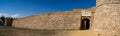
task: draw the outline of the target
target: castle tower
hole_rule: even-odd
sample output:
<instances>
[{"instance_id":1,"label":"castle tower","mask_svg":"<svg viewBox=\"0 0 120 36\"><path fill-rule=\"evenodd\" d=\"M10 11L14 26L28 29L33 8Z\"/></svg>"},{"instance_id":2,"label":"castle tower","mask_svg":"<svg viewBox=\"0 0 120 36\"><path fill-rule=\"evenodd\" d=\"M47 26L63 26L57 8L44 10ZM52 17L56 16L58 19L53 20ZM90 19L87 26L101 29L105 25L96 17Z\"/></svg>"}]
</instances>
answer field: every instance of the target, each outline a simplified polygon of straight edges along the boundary
<instances>
[{"instance_id":1,"label":"castle tower","mask_svg":"<svg viewBox=\"0 0 120 36\"><path fill-rule=\"evenodd\" d=\"M96 4L97 2L96 7L96 8L93 21L92 26L92 30L97 34L100 36L120 36L120 32L119 34L120 30L120 0L96 0Z\"/></svg>"}]
</instances>

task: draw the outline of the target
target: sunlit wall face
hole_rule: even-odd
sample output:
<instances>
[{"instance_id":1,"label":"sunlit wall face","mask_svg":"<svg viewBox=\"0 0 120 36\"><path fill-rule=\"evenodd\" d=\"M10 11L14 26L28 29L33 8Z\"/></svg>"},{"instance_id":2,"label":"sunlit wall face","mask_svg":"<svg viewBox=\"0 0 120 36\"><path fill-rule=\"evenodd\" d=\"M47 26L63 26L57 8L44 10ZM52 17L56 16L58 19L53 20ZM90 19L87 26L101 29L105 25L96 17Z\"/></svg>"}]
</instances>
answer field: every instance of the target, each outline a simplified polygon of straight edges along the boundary
<instances>
[{"instance_id":1,"label":"sunlit wall face","mask_svg":"<svg viewBox=\"0 0 120 36\"><path fill-rule=\"evenodd\" d=\"M115 35L119 36L119 31L117 30L120 30L119 25L120 27L119 23L120 25L119 19L120 21L119 17L120 19L119 15L120 17L119 13L120 15L120 11L119 7L120 9L119 5L120 7L119 0L118 1L116 0L96 0L98 1L97 4L98 2L97 6L98 4L100 5L98 6L97 7L94 14L94 18L92 28L94 29L91 29L97 33L97 34L105 36L117 36ZM116 1L119 3L114 2ZM105 3L105 1L106 1L106 2Z\"/></svg>"}]
</instances>

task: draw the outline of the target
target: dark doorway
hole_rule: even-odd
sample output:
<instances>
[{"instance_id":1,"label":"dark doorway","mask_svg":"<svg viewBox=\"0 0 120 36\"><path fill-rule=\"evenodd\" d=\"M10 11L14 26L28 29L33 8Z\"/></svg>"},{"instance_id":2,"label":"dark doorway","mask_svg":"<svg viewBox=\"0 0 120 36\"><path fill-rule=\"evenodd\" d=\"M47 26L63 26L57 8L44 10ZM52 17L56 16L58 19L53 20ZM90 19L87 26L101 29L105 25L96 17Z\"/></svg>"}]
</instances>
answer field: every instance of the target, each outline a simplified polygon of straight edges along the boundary
<instances>
[{"instance_id":1,"label":"dark doorway","mask_svg":"<svg viewBox=\"0 0 120 36\"><path fill-rule=\"evenodd\" d=\"M89 30L90 26L90 20L86 18L84 18L83 20L82 18L80 30Z\"/></svg>"}]
</instances>

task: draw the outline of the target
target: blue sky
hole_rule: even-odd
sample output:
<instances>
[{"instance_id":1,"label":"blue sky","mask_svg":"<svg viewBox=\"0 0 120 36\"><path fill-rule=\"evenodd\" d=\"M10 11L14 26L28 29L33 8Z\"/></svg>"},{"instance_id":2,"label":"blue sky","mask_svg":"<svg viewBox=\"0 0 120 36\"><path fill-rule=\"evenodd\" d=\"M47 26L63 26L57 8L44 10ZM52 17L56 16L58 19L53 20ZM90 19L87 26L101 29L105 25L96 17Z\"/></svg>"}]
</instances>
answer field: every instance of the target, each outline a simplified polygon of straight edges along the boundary
<instances>
[{"instance_id":1,"label":"blue sky","mask_svg":"<svg viewBox=\"0 0 120 36\"><path fill-rule=\"evenodd\" d=\"M67 11L80 8L88 8L92 7L96 5L96 0L0 0L0 16L3 15L9 17L9 16L16 17L23 17L37 14L41 14L46 13L60 11Z\"/></svg>"}]
</instances>

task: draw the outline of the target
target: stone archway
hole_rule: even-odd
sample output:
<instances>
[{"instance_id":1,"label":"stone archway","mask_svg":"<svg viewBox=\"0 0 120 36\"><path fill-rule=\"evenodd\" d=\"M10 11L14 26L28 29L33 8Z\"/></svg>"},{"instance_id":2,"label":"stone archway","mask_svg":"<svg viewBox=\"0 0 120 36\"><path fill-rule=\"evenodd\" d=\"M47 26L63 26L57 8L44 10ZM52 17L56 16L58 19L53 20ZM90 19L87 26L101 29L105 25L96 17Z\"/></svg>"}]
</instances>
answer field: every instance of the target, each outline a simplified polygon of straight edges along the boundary
<instances>
[{"instance_id":1,"label":"stone archway","mask_svg":"<svg viewBox=\"0 0 120 36\"><path fill-rule=\"evenodd\" d=\"M89 30L90 26L90 20L88 18L84 18L83 20L82 18L80 30Z\"/></svg>"}]
</instances>

